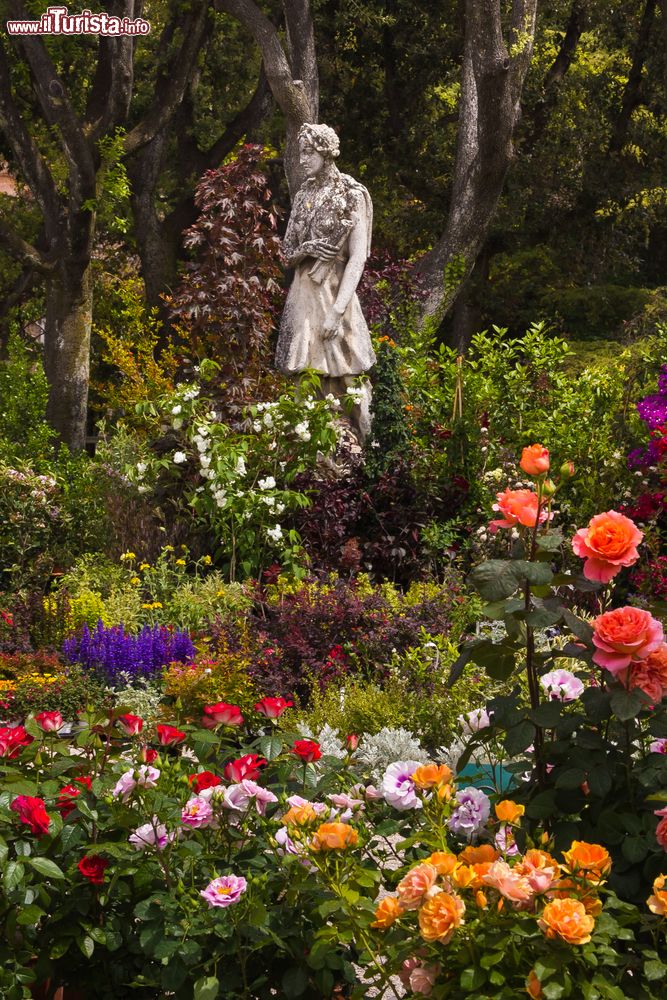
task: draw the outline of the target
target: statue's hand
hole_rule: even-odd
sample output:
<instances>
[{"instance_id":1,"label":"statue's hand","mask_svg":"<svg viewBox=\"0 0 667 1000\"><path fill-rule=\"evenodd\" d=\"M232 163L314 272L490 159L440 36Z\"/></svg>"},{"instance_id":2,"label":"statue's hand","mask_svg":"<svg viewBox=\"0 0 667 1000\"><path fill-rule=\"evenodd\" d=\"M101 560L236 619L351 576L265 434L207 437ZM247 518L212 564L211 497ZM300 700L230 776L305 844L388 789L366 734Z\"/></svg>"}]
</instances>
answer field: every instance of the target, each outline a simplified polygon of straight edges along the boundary
<instances>
[{"instance_id":1,"label":"statue's hand","mask_svg":"<svg viewBox=\"0 0 667 1000\"><path fill-rule=\"evenodd\" d=\"M327 261L332 260L338 255L338 249L322 240L306 241L299 249L299 253L305 256L310 256Z\"/></svg>"},{"instance_id":2,"label":"statue's hand","mask_svg":"<svg viewBox=\"0 0 667 1000\"><path fill-rule=\"evenodd\" d=\"M328 312L324 320L323 327L323 336L324 340L332 340L342 336L342 315L337 312L332 307Z\"/></svg>"}]
</instances>

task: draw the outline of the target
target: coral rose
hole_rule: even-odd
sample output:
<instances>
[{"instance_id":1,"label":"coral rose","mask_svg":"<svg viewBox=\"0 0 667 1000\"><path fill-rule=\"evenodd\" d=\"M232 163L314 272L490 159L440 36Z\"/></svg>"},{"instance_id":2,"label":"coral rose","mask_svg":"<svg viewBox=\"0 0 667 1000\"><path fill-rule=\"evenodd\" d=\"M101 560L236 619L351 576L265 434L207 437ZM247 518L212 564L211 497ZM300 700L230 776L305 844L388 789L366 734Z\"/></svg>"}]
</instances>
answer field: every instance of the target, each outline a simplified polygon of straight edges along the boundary
<instances>
[{"instance_id":1,"label":"coral rose","mask_svg":"<svg viewBox=\"0 0 667 1000\"><path fill-rule=\"evenodd\" d=\"M586 913L584 906L580 901L570 898L552 900L546 905L538 922L546 937L550 939L559 938L569 944L574 945L582 945L589 942L594 925L594 919Z\"/></svg>"},{"instance_id":2,"label":"coral rose","mask_svg":"<svg viewBox=\"0 0 667 1000\"><path fill-rule=\"evenodd\" d=\"M525 806L517 804L511 800L503 800L495 805L495 813L499 821L516 825L525 812Z\"/></svg>"},{"instance_id":3,"label":"coral rose","mask_svg":"<svg viewBox=\"0 0 667 1000\"><path fill-rule=\"evenodd\" d=\"M600 883L611 870L611 858L606 849L600 845L584 842L574 841L569 851L563 853L565 863L563 867L566 872L585 878L587 882Z\"/></svg>"},{"instance_id":4,"label":"coral rose","mask_svg":"<svg viewBox=\"0 0 667 1000\"><path fill-rule=\"evenodd\" d=\"M453 776L450 768L443 764L439 765L431 763L417 768L412 775L412 779L415 786L423 791L437 786L443 786L450 782Z\"/></svg>"},{"instance_id":5,"label":"coral rose","mask_svg":"<svg viewBox=\"0 0 667 1000\"><path fill-rule=\"evenodd\" d=\"M428 941L438 941L445 944L450 940L454 932L463 922L466 907L462 899L455 895L445 892L440 892L428 899L419 911L419 924L422 937Z\"/></svg>"},{"instance_id":6,"label":"coral rose","mask_svg":"<svg viewBox=\"0 0 667 1000\"><path fill-rule=\"evenodd\" d=\"M643 539L643 534L631 519L620 513L612 510L594 516L590 521L588 527L578 530L572 539L572 547L576 555L584 559L584 575L587 579L607 583L620 572L622 568L632 566L639 558L637 546Z\"/></svg>"},{"instance_id":7,"label":"coral rose","mask_svg":"<svg viewBox=\"0 0 667 1000\"><path fill-rule=\"evenodd\" d=\"M402 913L402 908L398 900L392 896L386 896L378 902L375 912L375 920L370 926L382 930L387 929L392 926Z\"/></svg>"},{"instance_id":8,"label":"coral rose","mask_svg":"<svg viewBox=\"0 0 667 1000\"><path fill-rule=\"evenodd\" d=\"M529 527L534 527L538 518L538 501L537 494L531 490L511 490L507 489L502 493L497 493L497 503L493 505L493 509L502 513L503 518L489 522L489 528L493 533L499 528L511 528L517 525ZM546 509L542 508L539 512L539 523L546 521L549 516Z\"/></svg>"},{"instance_id":9,"label":"coral rose","mask_svg":"<svg viewBox=\"0 0 667 1000\"><path fill-rule=\"evenodd\" d=\"M654 914L667 917L667 890L664 889L667 878L665 875L660 875L654 880L653 887L653 895L648 898L647 903L648 907Z\"/></svg>"},{"instance_id":10,"label":"coral rose","mask_svg":"<svg viewBox=\"0 0 667 1000\"><path fill-rule=\"evenodd\" d=\"M534 444L523 449L520 464L522 470L531 476L538 476L546 473L549 469L550 465L549 450L540 444Z\"/></svg>"},{"instance_id":11,"label":"coral rose","mask_svg":"<svg viewBox=\"0 0 667 1000\"><path fill-rule=\"evenodd\" d=\"M592 660L597 664L615 674L622 672L633 662L644 660L662 646L664 642L663 626L649 612L636 607L626 606L603 613L593 621L593 643L597 647Z\"/></svg>"},{"instance_id":12,"label":"coral rose","mask_svg":"<svg viewBox=\"0 0 667 1000\"><path fill-rule=\"evenodd\" d=\"M428 891L436 882L438 875L437 869L429 863L422 863L411 869L405 877L399 882L396 890L402 907L406 910L417 909L423 901Z\"/></svg>"},{"instance_id":13,"label":"coral rose","mask_svg":"<svg viewBox=\"0 0 667 1000\"><path fill-rule=\"evenodd\" d=\"M346 823L333 822L321 824L315 832L310 846L313 851L343 850L358 845L358 832Z\"/></svg>"}]
</instances>

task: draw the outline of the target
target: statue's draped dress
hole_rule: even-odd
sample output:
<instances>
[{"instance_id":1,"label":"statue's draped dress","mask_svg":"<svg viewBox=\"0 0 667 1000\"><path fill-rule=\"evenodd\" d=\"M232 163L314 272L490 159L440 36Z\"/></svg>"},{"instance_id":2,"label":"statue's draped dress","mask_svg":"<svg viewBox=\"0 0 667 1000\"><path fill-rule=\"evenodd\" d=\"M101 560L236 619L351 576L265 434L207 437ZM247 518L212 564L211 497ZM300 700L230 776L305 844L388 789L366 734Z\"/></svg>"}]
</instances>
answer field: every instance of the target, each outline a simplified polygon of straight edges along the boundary
<instances>
[{"instance_id":1,"label":"statue's draped dress","mask_svg":"<svg viewBox=\"0 0 667 1000\"><path fill-rule=\"evenodd\" d=\"M336 171L335 178L324 184L318 184L317 178L306 180L295 197L283 244L288 262L306 241L320 240L339 248L338 256L332 261L321 261L309 256L297 264L282 316L276 354L276 366L286 374L295 374L309 368L332 377L359 375L372 367L376 360L368 329L355 291L341 321L341 336L328 341L323 338L323 322L336 299L349 254L349 232L360 221L364 225L367 241L367 255L370 250L372 223L372 205L366 188L347 175Z\"/></svg>"}]
</instances>

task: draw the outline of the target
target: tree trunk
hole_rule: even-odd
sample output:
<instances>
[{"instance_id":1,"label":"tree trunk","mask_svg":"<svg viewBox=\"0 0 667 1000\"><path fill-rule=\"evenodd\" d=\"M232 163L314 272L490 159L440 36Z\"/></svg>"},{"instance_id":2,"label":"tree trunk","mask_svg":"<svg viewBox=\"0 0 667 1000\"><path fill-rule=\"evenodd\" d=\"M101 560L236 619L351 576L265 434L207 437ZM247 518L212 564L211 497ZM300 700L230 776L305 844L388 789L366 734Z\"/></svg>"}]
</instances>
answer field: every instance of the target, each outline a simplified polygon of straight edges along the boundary
<instances>
[{"instance_id":1,"label":"tree trunk","mask_svg":"<svg viewBox=\"0 0 667 1000\"><path fill-rule=\"evenodd\" d=\"M60 440L73 450L81 450L85 447L93 300L91 266L88 260L84 264L72 266L71 262L64 260L47 280L46 301L46 321L44 347L44 365L49 387L46 419L57 432Z\"/></svg>"},{"instance_id":2,"label":"tree trunk","mask_svg":"<svg viewBox=\"0 0 667 1000\"><path fill-rule=\"evenodd\" d=\"M452 307L470 275L490 230L513 153L513 138L520 116L520 100L524 81L532 56L537 0L514 0L509 42L505 44L499 0L466 0L464 48L457 148L450 206L444 233L440 241L423 259L418 268L427 291L422 318L440 325Z\"/></svg>"}]
</instances>

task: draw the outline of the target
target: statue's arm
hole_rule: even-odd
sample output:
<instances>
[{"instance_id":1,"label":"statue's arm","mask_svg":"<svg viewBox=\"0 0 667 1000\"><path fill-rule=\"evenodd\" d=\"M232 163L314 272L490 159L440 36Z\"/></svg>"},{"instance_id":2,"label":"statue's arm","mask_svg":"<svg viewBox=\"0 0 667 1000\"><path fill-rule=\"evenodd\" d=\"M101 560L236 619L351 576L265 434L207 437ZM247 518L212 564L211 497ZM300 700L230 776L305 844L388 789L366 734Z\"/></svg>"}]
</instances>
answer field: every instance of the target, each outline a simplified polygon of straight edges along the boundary
<instances>
[{"instance_id":1,"label":"statue's arm","mask_svg":"<svg viewBox=\"0 0 667 1000\"><path fill-rule=\"evenodd\" d=\"M365 217L365 213L359 211L356 215L356 221L350 233L348 246L349 256L339 287L338 292L333 308L340 316L344 314L354 294L362 276L367 256L367 235Z\"/></svg>"}]
</instances>

